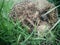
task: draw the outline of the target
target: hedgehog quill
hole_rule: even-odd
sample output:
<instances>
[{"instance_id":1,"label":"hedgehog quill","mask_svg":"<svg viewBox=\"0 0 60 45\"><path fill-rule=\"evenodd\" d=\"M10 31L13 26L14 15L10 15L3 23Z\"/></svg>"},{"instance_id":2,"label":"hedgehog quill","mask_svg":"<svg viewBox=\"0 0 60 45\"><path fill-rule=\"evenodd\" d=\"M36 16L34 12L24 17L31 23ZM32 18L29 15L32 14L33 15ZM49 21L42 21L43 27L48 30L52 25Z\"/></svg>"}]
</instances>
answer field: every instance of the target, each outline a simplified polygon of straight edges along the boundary
<instances>
[{"instance_id":1,"label":"hedgehog quill","mask_svg":"<svg viewBox=\"0 0 60 45\"><path fill-rule=\"evenodd\" d=\"M32 31L36 25L36 29L38 33L43 33L51 28L56 22L58 19L58 15L57 17L58 13L57 15L57 9L54 10L48 14L44 16L42 15L45 14L47 12L51 9L55 7L55 5L51 3L46 0L36 0L34 3L33 0L26 0L28 1L23 1L20 3L15 4L11 10L11 11L9 15L10 18L14 19L15 22L18 18L19 22L20 20L23 26L27 25L29 27L30 28L28 29Z\"/></svg>"}]
</instances>

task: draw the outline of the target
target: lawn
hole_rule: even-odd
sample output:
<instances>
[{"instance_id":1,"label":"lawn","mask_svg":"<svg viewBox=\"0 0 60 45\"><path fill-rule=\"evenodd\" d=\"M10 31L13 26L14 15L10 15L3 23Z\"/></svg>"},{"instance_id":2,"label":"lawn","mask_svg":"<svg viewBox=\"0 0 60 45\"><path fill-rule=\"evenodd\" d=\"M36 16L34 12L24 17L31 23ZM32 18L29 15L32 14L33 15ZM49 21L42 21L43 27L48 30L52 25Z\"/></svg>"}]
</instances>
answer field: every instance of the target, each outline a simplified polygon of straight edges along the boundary
<instances>
[{"instance_id":1,"label":"lawn","mask_svg":"<svg viewBox=\"0 0 60 45\"><path fill-rule=\"evenodd\" d=\"M37 37L35 33L36 33L36 29L34 28L34 30L31 33L28 33L28 27L26 26L26 27L23 27L19 21L16 21L16 23L15 24L13 20L10 20L8 16L9 16L9 13L11 10L14 4L15 4L16 2L20 2L21 0L18 0L16 1L15 0L13 1L13 0L0 0L0 45L44 45L45 44L45 45L60 45L60 0L49 0L51 2L55 4L55 8L57 8L58 9L58 18L59 18L59 20L55 24L48 33L46 33L45 37L38 37L38 36ZM14 1L15 1L15 2ZM42 36L42 35L41 36Z\"/></svg>"}]
</instances>

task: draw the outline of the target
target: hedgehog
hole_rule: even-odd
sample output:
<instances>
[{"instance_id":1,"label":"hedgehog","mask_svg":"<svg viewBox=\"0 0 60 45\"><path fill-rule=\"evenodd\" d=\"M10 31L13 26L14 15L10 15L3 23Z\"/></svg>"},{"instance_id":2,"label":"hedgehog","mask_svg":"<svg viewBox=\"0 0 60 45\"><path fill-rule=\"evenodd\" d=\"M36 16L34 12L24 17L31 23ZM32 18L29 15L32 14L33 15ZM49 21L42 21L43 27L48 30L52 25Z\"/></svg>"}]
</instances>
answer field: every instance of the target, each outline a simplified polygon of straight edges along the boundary
<instances>
[{"instance_id":1,"label":"hedgehog","mask_svg":"<svg viewBox=\"0 0 60 45\"><path fill-rule=\"evenodd\" d=\"M58 15L57 17L58 13L57 15L57 9L54 10L48 14L44 16L44 14L50 10L51 9L55 7L55 5L51 3L46 0L37 0L34 2L31 0L26 0L28 1L23 1L19 3L15 4L11 10L10 15L9 13L9 18L12 18L14 21L15 23L18 18L18 21L20 21L24 27L25 25L28 26L30 31L32 31L36 25L36 28L37 32L41 33L39 32L45 32L45 31L50 29L56 22L58 19Z\"/></svg>"}]
</instances>

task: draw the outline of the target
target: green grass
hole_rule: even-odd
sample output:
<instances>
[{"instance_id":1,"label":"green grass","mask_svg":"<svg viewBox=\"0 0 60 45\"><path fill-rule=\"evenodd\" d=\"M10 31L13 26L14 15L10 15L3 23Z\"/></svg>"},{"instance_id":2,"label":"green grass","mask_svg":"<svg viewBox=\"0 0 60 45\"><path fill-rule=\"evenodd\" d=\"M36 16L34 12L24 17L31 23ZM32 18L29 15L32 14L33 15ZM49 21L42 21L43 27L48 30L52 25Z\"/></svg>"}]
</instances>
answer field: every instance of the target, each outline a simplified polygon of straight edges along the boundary
<instances>
[{"instance_id":1,"label":"green grass","mask_svg":"<svg viewBox=\"0 0 60 45\"><path fill-rule=\"evenodd\" d=\"M17 22L15 24L12 19L11 21L8 16L10 11L14 4L15 3L11 0L0 0L0 45L42 45L44 45L40 43L46 43L46 45L50 45L48 44L52 45L50 44L55 45L60 45L60 20L58 20L56 24L52 27L51 31L47 32L49 33L44 34L45 36L46 37L42 37L36 36L36 29L33 30L32 33L28 33L28 27L26 26L27 27L23 27L19 21L15 21ZM59 4L60 5L59 1L60 2L59 0L49 0L49 1L54 3L56 6L56 8ZM60 7L58 7L58 10L59 14L58 15L60 19ZM49 14L49 11L48 12ZM46 12L46 14L47 14L47 13ZM4 43L5 44L3 44L3 43Z\"/></svg>"}]
</instances>

